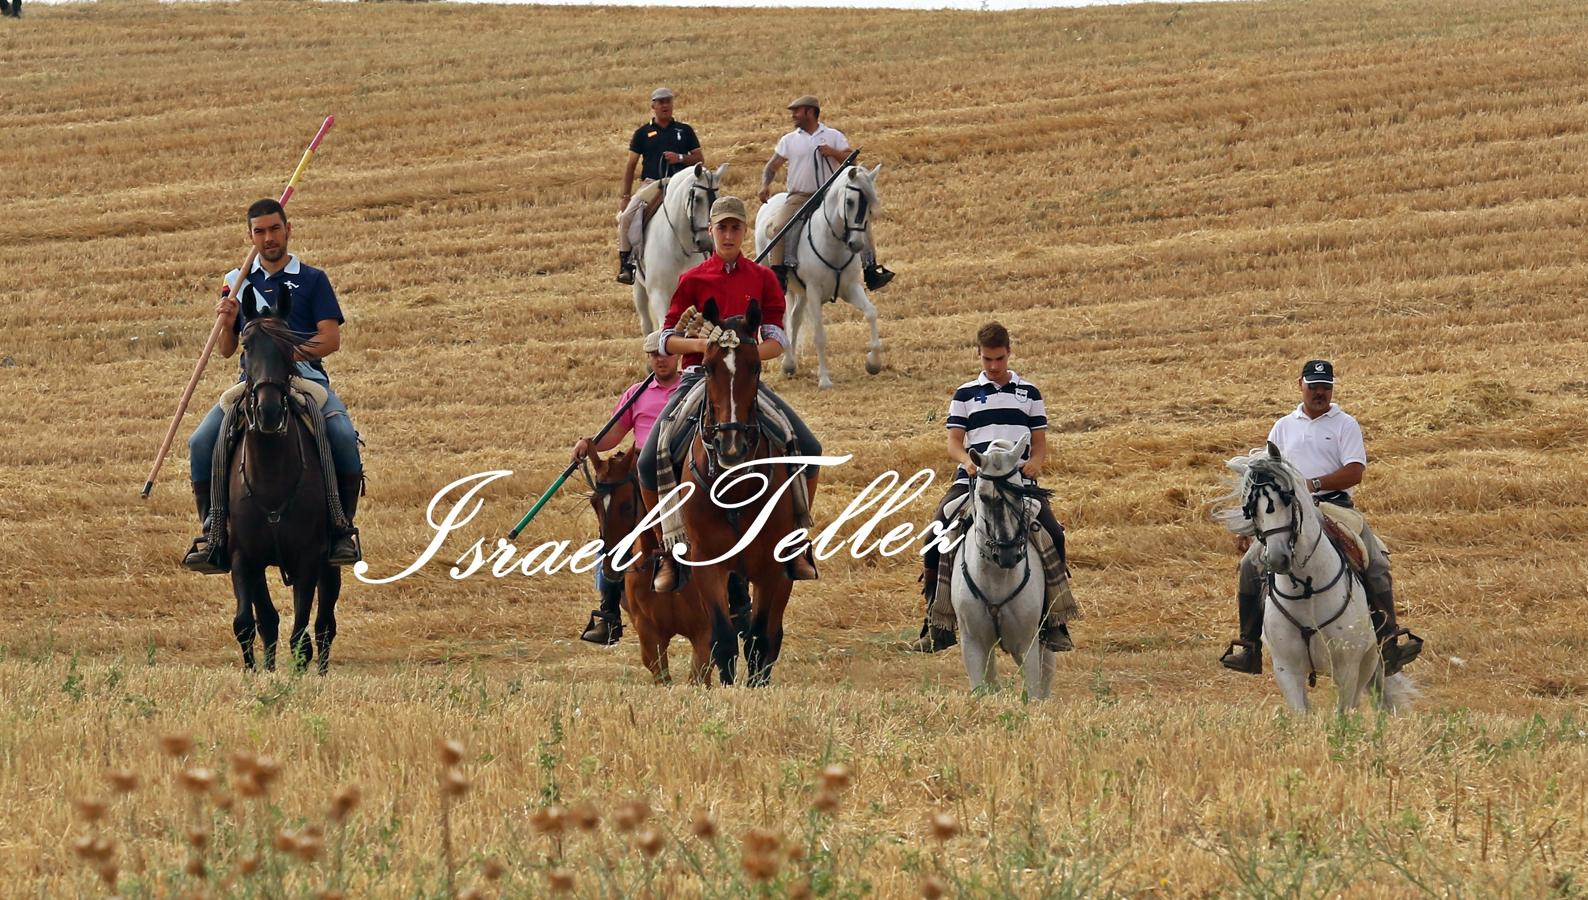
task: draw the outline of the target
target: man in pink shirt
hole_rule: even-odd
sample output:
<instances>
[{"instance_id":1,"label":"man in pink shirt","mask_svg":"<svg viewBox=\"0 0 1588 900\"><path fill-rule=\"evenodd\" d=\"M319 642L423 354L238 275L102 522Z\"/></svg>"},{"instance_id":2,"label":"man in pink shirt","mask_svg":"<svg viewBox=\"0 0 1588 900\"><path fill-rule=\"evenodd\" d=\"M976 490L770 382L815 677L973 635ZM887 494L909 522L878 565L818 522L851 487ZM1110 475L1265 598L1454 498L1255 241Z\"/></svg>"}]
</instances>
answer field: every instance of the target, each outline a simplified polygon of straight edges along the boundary
<instances>
[{"instance_id":1,"label":"man in pink shirt","mask_svg":"<svg viewBox=\"0 0 1588 900\"><path fill-rule=\"evenodd\" d=\"M643 348L655 377L632 406L621 415L599 442L594 443L588 438L581 438L573 447L572 462L581 462L593 450L604 452L616 448L628 434L633 433L637 446L642 446L670 398L682 382L679 356L666 354L661 348L661 331L645 337ZM600 607L594 610L580 639L600 645L616 644L622 634L621 611L622 581L608 581L602 576L603 567L596 568ZM626 388L615 408L620 408L645 384L641 382Z\"/></svg>"}]
</instances>

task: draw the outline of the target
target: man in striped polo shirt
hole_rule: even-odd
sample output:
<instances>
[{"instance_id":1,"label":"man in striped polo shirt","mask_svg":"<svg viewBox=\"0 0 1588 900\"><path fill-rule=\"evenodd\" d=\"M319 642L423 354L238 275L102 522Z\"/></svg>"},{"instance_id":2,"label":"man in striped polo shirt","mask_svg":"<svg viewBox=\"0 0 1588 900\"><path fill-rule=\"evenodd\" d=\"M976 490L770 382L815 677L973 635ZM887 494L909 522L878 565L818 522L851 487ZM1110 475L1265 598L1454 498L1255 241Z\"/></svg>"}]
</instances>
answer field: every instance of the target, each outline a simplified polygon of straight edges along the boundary
<instances>
[{"instance_id":1,"label":"man in striped polo shirt","mask_svg":"<svg viewBox=\"0 0 1588 900\"><path fill-rule=\"evenodd\" d=\"M953 483L937 510L935 521L946 522L945 508L970 491L970 480L978 470L968 451L984 452L994 440L1003 439L1012 443L1029 435L1030 439L1021 473L1034 484L1040 475L1047 451L1045 406L1038 388L1009 369L1010 341L1008 330L998 322L989 322L978 331L976 339L982 373L957 389L950 403L946 422L948 455L959 463ZM910 649L922 652L937 652L954 645L957 639L951 630L932 627L924 620L921 633ZM929 608L937 587L939 552L930 544L924 554L923 590ZM1074 649L1066 628L1062 623L1044 623L1040 639L1045 646L1054 651ZM1045 498L1040 501L1039 523L1047 530L1063 557L1064 533Z\"/></svg>"}]
</instances>

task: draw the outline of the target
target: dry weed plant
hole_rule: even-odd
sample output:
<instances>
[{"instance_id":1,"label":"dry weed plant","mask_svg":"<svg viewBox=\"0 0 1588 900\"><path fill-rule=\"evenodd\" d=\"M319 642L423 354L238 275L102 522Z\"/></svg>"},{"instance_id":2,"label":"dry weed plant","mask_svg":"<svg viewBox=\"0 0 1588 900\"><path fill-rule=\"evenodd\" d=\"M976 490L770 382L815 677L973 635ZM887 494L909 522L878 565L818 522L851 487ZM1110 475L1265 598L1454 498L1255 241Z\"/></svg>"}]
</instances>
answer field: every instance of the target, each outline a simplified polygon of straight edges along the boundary
<instances>
[{"instance_id":1,"label":"dry weed plant","mask_svg":"<svg viewBox=\"0 0 1588 900\"><path fill-rule=\"evenodd\" d=\"M1580 895L1588 878L1588 663L1584 663L1587 307L1588 30L1575 0L1326 0L965 14L948 12L580 9L425 4L158 4L113 1L40 7L0 33L0 91L0 596L0 896L125 896L659 896ZM1015 369L1043 387L1052 426L1048 472L1085 616L1046 703L1026 706L1012 689L968 697L958 657L901 654L921 615L915 558L836 555L794 593L773 687L761 691L652 688L631 639L606 652L574 640L594 597L582 576L449 579L445 569L475 540L503 534L643 370L629 293L612 283L612 224L625 141L664 82L734 191L749 197L794 96L811 90L881 173L878 245L899 279L878 295L887 368L863 374L864 324L842 303L827 309L835 391L816 390L809 347L794 380L767 366L769 381L849 463L824 475L815 515L822 525L883 470L947 472L941 422L951 389L976 374L970 335L989 317L1012 328ZM485 510L421 574L379 589L345 578L332 678L240 675L229 584L176 565L196 526L180 443L149 502L135 496L210 323L219 277L245 256L241 210L280 187L325 114L339 119L292 201L293 250L330 273L349 320L329 368L363 435L371 483L358 516L373 576L396 573L429 543L424 506L443 484L476 471L514 469L484 493ZM1420 710L1397 719L1284 715L1271 681L1225 674L1214 659L1235 628L1230 541L1204 514L1225 458L1254 445L1294 402L1297 364L1316 355L1337 362L1340 401L1362 421L1373 460L1359 500L1393 550L1404 621L1429 639ZM546 507L520 544L594 536L588 505L571 490ZM205 375L183 437L236 371L218 358ZM928 517L941 485L876 530ZM437 760L436 735L468 747L468 763Z\"/></svg>"}]
</instances>

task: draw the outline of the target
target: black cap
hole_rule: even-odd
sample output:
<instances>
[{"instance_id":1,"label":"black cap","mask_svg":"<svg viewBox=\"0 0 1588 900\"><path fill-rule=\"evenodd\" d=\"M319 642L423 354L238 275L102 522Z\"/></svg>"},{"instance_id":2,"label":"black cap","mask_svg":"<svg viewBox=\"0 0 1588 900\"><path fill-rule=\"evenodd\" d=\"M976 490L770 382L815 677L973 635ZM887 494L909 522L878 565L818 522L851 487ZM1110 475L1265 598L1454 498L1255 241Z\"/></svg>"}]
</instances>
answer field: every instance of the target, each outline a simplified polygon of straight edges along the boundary
<instances>
[{"instance_id":1,"label":"black cap","mask_svg":"<svg viewBox=\"0 0 1588 900\"><path fill-rule=\"evenodd\" d=\"M1302 367L1301 378L1303 384L1334 383L1334 373L1332 364L1326 360L1310 360Z\"/></svg>"}]
</instances>

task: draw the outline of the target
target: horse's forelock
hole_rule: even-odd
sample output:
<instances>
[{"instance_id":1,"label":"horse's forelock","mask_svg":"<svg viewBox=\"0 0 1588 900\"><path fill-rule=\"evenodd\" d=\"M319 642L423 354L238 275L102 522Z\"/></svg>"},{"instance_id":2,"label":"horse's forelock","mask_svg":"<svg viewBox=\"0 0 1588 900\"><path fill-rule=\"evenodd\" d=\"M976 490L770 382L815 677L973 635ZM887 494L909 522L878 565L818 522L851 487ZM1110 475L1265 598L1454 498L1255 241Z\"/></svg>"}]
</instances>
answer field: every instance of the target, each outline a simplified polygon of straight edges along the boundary
<instances>
[{"instance_id":1,"label":"horse's forelock","mask_svg":"<svg viewBox=\"0 0 1588 900\"><path fill-rule=\"evenodd\" d=\"M241 338L245 346L254 342L256 337L261 337L269 342L290 367L296 348L313 342L316 336L303 334L293 330L282 321L272 317L261 317L253 320L245 328Z\"/></svg>"}]
</instances>

